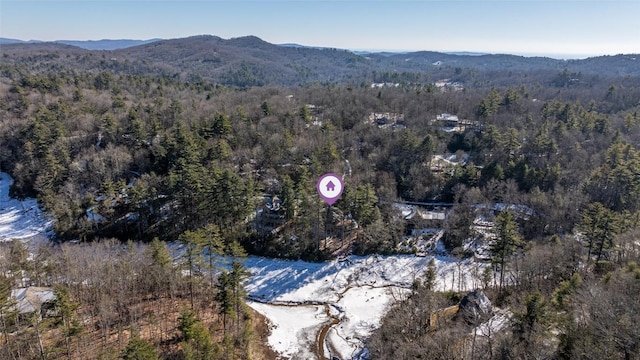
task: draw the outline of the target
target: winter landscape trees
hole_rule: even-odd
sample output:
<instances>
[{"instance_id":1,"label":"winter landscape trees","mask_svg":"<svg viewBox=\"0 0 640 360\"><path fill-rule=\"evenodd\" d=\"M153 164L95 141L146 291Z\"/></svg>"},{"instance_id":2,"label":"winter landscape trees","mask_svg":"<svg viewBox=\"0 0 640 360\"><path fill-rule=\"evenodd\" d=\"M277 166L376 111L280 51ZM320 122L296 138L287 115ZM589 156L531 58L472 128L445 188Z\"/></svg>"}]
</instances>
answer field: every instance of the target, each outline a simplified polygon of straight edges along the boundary
<instances>
[{"instance_id":1,"label":"winter landscape trees","mask_svg":"<svg viewBox=\"0 0 640 360\"><path fill-rule=\"evenodd\" d=\"M233 266L229 276L231 282L200 276L182 277L176 265L166 261L168 253L165 244L154 240L151 246L131 243L125 244L112 240L86 245L65 244L52 250L46 258L48 284L55 284L55 312L50 314L41 313L37 325L29 326L22 308L19 315L7 293L12 283L4 276L1 289L3 297L0 312L4 334L0 354L3 358L29 359L34 358L56 359L61 358L112 358L139 359L180 358L189 359L246 358L260 346L254 329L257 320L244 305L243 293L240 287L245 276L239 263ZM229 310L229 302L217 301L219 294L229 294L232 308L232 325L222 317ZM23 276L33 276L33 270L28 270ZM35 347L41 341L42 348ZM230 333L223 329L234 329Z\"/></svg>"},{"instance_id":2,"label":"winter landscape trees","mask_svg":"<svg viewBox=\"0 0 640 360\"><path fill-rule=\"evenodd\" d=\"M436 292L432 286L418 286L387 316L369 342L373 357L414 357L431 348L430 358L565 358L638 357L639 346L633 318L638 313L638 237L640 193L639 117L640 79L635 71L629 75L549 69L509 75L505 72L442 66L429 73L371 71L343 82L317 82L289 88L273 83L257 87L233 87L239 83L268 84L252 67L240 66L227 75L230 85L206 80L190 81L163 72L129 71L107 64L94 70L71 67L75 54L44 61L28 56L26 52L6 51L0 67L0 170L13 176L12 197L34 197L54 220L55 240L61 243L31 256L19 241L0 245L0 324L3 328L3 354L15 358L88 356L82 351L126 358L241 358L250 352L254 318L243 305L245 273L237 261L220 266L219 255L241 258L245 252L294 259L321 260L356 253L437 253L439 246L420 252L403 242L437 228L446 252L460 262L473 259L494 269L474 275L494 305L513 314L500 331L482 333L481 323L453 318L434 329L427 326L427 317L457 303L462 294ZM59 312L52 319L18 323L5 294L25 278L37 286L56 286ZM345 191L340 201L329 207L315 196L315 180L327 171L344 175ZM181 240L185 254L176 265L163 242ZM460 80L465 89L434 86L433 79ZM374 79L398 79L398 86L370 87ZM402 213L402 206L415 206L415 213Z\"/></svg>"}]
</instances>

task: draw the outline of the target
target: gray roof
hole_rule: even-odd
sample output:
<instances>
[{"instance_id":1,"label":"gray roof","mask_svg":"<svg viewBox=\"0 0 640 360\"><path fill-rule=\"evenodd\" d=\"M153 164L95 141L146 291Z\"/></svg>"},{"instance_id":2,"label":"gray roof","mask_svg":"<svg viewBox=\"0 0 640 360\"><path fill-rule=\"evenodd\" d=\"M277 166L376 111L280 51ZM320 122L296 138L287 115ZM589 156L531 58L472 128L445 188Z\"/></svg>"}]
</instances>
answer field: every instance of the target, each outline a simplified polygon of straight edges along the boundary
<instances>
[{"instance_id":1,"label":"gray roof","mask_svg":"<svg viewBox=\"0 0 640 360\"><path fill-rule=\"evenodd\" d=\"M20 314L31 313L38 311L43 303L52 302L56 299L52 288L44 287L29 287L25 288L12 289L11 296L16 302L15 307Z\"/></svg>"}]
</instances>

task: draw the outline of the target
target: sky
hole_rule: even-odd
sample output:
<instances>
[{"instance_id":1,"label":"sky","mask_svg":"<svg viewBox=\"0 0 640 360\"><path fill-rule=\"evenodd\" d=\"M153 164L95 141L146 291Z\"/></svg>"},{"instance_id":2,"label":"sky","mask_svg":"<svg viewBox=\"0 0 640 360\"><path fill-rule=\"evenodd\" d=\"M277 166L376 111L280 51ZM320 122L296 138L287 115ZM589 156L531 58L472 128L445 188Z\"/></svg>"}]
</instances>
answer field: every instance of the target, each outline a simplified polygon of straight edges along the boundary
<instances>
[{"instance_id":1,"label":"sky","mask_svg":"<svg viewBox=\"0 0 640 360\"><path fill-rule=\"evenodd\" d=\"M64 1L0 0L0 37L24 40L73 40L178 38L206 34L229 38L254 35L274 44L291 43L312 46L360 50L414 51L422 50L455 52L460 51L554 56L564 58L625 53L640 53L640 0L493 0L444 1L428 0L292 0L288 1L254 0L221 1L217 0L183 1L155 0L100 0Z\"/></svg>"}]
</instances>

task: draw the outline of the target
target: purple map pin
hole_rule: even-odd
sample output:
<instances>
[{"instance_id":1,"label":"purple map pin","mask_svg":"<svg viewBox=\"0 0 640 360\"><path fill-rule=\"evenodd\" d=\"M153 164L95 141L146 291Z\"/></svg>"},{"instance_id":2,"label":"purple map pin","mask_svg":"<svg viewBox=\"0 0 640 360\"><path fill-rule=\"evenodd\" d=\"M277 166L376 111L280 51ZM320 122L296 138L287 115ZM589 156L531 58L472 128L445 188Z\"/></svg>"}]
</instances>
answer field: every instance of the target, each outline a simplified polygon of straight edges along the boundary
<instances>
[{"instance_id":1,"label":"purple map pin","mask_svg":"<svg viewBox=\"0 0 640 360\"><path fill-rule=\"evenodd\" d=\"M342 179L339 175L331 173L327 173L320 177L317 183L317 191L320 196L327 204L331 205L337 201L341 196L344 188Z\"/></svg>"}]
</instances>

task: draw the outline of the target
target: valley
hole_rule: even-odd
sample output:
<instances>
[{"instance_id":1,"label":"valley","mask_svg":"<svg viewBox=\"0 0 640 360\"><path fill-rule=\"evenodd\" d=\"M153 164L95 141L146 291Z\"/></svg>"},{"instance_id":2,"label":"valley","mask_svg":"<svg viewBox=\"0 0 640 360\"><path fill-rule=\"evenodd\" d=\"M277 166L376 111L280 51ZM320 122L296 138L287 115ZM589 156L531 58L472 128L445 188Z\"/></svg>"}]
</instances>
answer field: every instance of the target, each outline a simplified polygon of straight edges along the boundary
<instances>
[{"instance_id":1,"label":"valley","mask_svg":"<svg viewBox=\"0 0 640 360\"><path fill-rule=\"evenodd\" d=\"M61 43L2 43L0 53L0 359L307 359L336 357L340 359L434 358L495 360L500 358L589 359L638 357L640 269L640 72L637 53L568 60L495 54L469 55L425 51L396 53L360 53L330 48L280 46L253 36L231 38L203 35L154 42L113 50L89 50ZM324 174L338 174L342 182L340 199L318 195L317 183Z\"/></svg>"}]
</instances>

